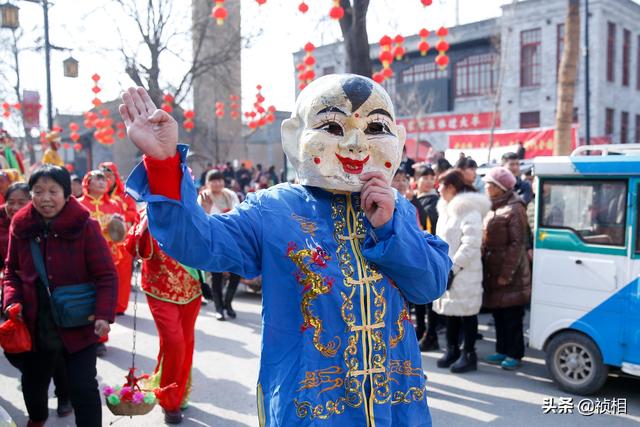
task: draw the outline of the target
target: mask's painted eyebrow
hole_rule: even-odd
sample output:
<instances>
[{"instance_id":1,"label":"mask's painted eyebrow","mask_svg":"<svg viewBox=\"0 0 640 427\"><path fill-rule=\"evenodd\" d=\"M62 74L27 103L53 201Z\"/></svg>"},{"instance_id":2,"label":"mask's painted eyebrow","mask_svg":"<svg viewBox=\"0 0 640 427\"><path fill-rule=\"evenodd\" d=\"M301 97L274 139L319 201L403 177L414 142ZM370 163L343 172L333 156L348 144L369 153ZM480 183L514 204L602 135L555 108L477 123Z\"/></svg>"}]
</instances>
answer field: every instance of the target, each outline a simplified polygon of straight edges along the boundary
<instances>
[{"instance_id":1,"label":"mask's painted eyebrow","mask_svg":"<svg viewBox=\"0 0 640 427\"><path fill-rule=\"evenodd\" d=\"M332 112L339 113L344 115L347 116L347 113L346 113L339 108L335 106L329 106L331 107L327 107L319 111L317 114L318 115L325 113Z\"/></svg>"},{"instance_id":2,"label":"mask's painted eyebrow","mask_svg":"<svg viewBox=\"0 0 640 427\"><path fill-rule=\"evenodd\" d=\"M390 113L383 109L375 109L368 114L368 117L375 114L379 114L384 115L388 117L392 120L393 120L393 118Z\"/></svg>"}]
</instances>

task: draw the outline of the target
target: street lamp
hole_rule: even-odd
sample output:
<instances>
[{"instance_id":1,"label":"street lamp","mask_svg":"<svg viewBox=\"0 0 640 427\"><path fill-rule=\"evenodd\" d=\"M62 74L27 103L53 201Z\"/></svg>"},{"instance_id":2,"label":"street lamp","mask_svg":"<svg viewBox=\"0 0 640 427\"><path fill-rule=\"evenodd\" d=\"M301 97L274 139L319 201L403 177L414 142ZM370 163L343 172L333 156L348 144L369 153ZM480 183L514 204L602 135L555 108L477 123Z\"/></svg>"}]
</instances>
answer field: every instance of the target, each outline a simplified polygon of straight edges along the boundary
<instances>
[{"instance_id":1,"label":"street lamp","mask_svg":"<svg viewBox=\"0 0 640 427\"><path fill-rule=\"evenodd\" d=\"M16 30L19 26L19 7L16 6L10 3L5 3L0 5L0 11L2 18L1 28L7 28L12 30Z\"/></svg>"},{"instance_id":2,"label":"street lamp","mask_svg":"<svg viewBox=\"0 0 640 427\"><path fill-rule=\"evenodd\" d=\"M64 60L63 62L64 72L64 76L74 78L78 77L78 61L74 58L71 55L70 57Z\"/></svg>"}]
</instances>

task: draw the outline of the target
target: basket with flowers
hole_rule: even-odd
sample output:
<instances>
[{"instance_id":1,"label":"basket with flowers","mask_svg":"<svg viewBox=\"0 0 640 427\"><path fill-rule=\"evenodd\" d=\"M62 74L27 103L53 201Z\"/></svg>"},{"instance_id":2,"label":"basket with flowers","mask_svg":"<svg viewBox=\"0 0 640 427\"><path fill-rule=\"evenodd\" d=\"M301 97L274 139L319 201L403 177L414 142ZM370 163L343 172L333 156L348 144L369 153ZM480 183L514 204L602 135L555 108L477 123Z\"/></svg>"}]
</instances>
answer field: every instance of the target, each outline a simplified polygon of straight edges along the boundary
<instances>
[{"instance_id":1,"label":"basket with flowers","mask_svg":"<svg viewBox=\"0 0 640 427\"><path fill-rule=\"evenodd\" d=\"M148 375L143 375L139 377L135 377L135 368L131 368L128 375L126 376L127 382L121 386L119 385L114 387L108 386L103 387L103 394L106 400L107 406L114 415L125 416L129 416L144 415L150 412L166 390L176 387L175 383L163 388L155 388L151 390L140 387L139 381L148 379Z\"/></svg>"}]
</instances>

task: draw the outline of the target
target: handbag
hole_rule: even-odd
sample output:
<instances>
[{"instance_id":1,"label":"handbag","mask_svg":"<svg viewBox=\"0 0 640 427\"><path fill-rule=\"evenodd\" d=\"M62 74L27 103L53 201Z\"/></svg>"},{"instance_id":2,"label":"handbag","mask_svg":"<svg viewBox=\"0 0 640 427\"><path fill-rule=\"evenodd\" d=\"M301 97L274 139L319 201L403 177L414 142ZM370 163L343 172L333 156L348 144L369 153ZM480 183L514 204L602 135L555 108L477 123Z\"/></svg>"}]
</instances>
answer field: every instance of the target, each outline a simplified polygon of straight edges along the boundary
<instances>
[{"instance_id":1,"label":"handbag","mask_svg":"<svg viewBox=\"0 0 640 427\"><path fill-rule=\"evenodd\" d=\"M95 320L96 291L94 283L84 283L68 285L58 287L51 292L44 264L38 243L34 240L30 240L30 246L33 260L40 279L45 287L50 298L52 316L55 324L62 328L70 328L84 326L92 324Z\"/></svg>"},{"instance_id":2,"label":"handbag","mask_svg":"<svg viewBox=\"0 0 640 427\"><path fill-rule=\"evenodd\" d=\"M14 304L7 310L9 319L0 326L0 345L6 353L19 353L31 351L32 344L30 334L24 322L18 318L21 308L21 304Z\"/></svg>"}]
</instances>

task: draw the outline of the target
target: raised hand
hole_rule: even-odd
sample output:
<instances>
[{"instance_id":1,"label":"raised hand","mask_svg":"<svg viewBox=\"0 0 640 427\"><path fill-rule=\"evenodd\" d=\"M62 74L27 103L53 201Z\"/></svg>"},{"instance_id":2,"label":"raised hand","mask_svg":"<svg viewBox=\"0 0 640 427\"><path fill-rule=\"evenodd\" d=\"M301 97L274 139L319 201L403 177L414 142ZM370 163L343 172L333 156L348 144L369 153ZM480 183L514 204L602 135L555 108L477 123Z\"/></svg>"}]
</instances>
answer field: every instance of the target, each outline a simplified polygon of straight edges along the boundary
<instances>
[{"instance_id":1,"label":"raised hand","mask_svg":"<svg viewBox=\"0 0 640 427\"><path fill-rule=\"evenodd\" d=\"M361 175L361 179L364 183L361 193L361 205L367 218L373 227L377 228L382 226L392 219L393 214L395 207L395 198L393 190L387 183L383 174L379 172L370 172Z\"/></svg>"},{"instance_id":2,"label":"raised hand","mask_svg":"<svg viewBox=\"0 0 640 427\"><path fill-rule=\"evenodd\" d=\"M123 103L119 107L119 112L126 126L129 139L146 155L161 160L175 156L178 139L178 124L166 111L157 108L144 88L130 88L121 95Z\"/></svg>"}]
</instances>

